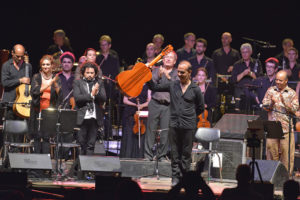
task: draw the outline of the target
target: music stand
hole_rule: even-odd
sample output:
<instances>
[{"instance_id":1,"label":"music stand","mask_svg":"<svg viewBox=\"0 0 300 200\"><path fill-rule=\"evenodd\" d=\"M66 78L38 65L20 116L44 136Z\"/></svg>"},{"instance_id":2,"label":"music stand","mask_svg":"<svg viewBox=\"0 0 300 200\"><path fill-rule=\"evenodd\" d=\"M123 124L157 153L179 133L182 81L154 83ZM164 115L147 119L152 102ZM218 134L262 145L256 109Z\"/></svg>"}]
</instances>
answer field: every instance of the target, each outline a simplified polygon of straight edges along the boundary
<instances>
[{"instance_id":1,"label":"music stand","mask_svg":"<svg viewBox=\"0 0 300 200\"><path fill-rule=\"evenodd\" d=\"M280 122L278 121L264 121L264 126L265 130L267 133L266 137L268 138L277 139L284 139L283 135L284 135L283 131L282 130L282 126Z\"/></svg>"},{"instance_id":2,"label":"music stand","mask_svg":"<svg viewBox=\"0 0 300 200\"><path fill-rule=\"evenodd\" d=\"M261 140L264 139L265 135L264 132L264 122L261 120L248 120L248 128L246 132L245 137L247 140L247 146L251 148L252 152L252 159L249 165L251 169L251 182L254 183L254 178L255 168L256 166L257 170L261 183L263 184L263 182L259 167L255 157L255 148L260 146Z\"/></svg>"},{"instance_id":3,"label":"music stand","mask_svg":"<svg viewBox=\"0 0 300 200\"><path fill-rule=\"evenodd\" d=\"M56 136L56 148L55 152L56 162L56 168L57 176L62 174L62 168L61 170L62 161L61 157L59 154L59 142L61 147L63 146L62 143L63 145L61 134L64 133L68 133L73 132L75 127L76 127L77 115L77 111L68 109L53 109L49 108L51 109L46 109L42 110L41 115L41 129L40 129L43 133L43 134L47 136L52 137ZM60 167L58 167L58 166L59 156L60 158Z\"/></svg>"}]
</instances>

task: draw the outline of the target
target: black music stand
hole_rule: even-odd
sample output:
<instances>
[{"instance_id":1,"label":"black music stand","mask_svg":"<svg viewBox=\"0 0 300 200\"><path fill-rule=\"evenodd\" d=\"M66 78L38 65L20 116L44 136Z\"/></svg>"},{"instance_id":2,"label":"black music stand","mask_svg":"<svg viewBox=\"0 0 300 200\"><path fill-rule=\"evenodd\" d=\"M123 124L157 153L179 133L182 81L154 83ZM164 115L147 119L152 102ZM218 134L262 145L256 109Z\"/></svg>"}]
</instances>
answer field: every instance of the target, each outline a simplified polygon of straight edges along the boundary
<instances>
[{"instance_id":1,"label":"black music stand","mask_svg":"<svg viewBox=\"0 0 300 200\"><path fill-rule=\"evenodd\" d=\"M56 162L56 167L57 177L62 174L62 168L61 170L62 161L61 157L59 154L59 143L62 148L63 144L61 134L73 132L75 127L76 127L77 115L77 111L73 110L65 109L44 109L46 110L42 110L41 117L41 129L39 130L43 131L43 135L44 134L51 137L56 137L56 148L55 152ZM60 158L60 163L58 168L58 166L59 156Z\"/></svg>"},{"instance_id":2,"label":"black music stand","mask_svg":"<svg viewBox=\"0 0 300 200\"><path fill-rule=\"evenodd\" d=\"M260 147L261 140L264 139L264 129L263 122L259 120L248 120L248 127L249 127L246 132L245 137L247 140L247 146L251 148L252 152L252 159L249 164L249 165L251 169L251 182L254 183L254 182L255 166L256 168L261 182L263 185L263 182L259 167L255 157L255 148Z\"/></svg>"}]
</instances>

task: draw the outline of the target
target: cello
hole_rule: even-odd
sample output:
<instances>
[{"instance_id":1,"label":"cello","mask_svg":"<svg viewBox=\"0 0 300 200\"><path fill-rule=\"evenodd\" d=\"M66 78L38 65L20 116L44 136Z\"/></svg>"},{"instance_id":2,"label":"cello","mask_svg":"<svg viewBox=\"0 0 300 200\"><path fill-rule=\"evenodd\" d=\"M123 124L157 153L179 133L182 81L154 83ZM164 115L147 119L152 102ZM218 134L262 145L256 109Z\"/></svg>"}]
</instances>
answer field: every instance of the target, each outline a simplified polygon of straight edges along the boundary
<instances>
[{"instance_id":1,"label":"cello","mask_svg":"<svg viewBox=\"0 0 300 200\"><path fill-rule=\"evenodd\" d=\"M145 83L151 80L152 76L151 69L152 66L156 63L165 55L172 51L173 51L173 46L169 45L164 49L163 49L161 53L148 64L145 64L141 62L136 63L131 70L128 70L124 71L117 75L116 79L117 85L121 92L127 96L132 97L137 97L141 92Z\"/></svg>"},{"instance_id":2,"label":"cello","mask_svg":"<svg viewBox=\"0 0 300 200\"><path fill-rule=\"evenodd\" d=\"M197 128L202 127L210 128L211 126L210 122L207 120L208 115L208 111L205 109L203 113L198 116L199 120L198 125L197 123Z\"/></svg>"}]
</instances>

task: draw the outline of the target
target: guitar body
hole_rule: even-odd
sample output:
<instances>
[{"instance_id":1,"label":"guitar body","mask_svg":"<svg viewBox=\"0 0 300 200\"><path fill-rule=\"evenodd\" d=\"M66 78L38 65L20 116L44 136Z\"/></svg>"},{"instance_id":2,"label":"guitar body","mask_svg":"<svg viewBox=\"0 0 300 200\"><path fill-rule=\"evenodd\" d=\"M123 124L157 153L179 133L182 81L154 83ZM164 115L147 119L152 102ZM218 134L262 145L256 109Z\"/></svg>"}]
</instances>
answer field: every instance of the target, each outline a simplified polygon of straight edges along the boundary
<instances>
[{"instance_id":1,"label":"guitar body","mask_svg":"<svg viewBox=\"0 0 300 200\"><path fill-rule=\"evenodd\" d=\"M150 68L156 63L158 62L161 57L172 51L173 51L173 46L169 45L164 49L163 49L161 53L149 63L147 65L143 63L140 62L135 64L133 68L131 70L125 71L120 73L116 78L117 85L123 94L130 97L137 97L142 91L143 87L146 82L150 81L152 77L152 73Z\"/></svg>"},{"instance_id":2,"label":"guitar body","mask_svg":"<svg viewBox=\"0 0 300 200\"><path fill-rule=\"evenodd\" d=\"M16 115L23 118L29 118L30 116L30 102L32 99L30 95L26 96L25 94L26 88L27 85L30 92L31 85L21 84L21 85L17 87L16 92L16 99L15 103L17 103L13 105L13 109Z\"/></svg>"},{"instance_id":3,"label":"guitar body","mask_svg":"<svg viewBox=\"0 0 300 200\"><path fill-rule=\"evenodd\" d=\"M133 68L130 70L121 72L116 78L117 84L121 91L126 95L132 97L137 97L142 91L143 87L145 83L151 80L152 76L151 70L143 63L139 63L135 64Z\"/></svg>"}]
</instances>

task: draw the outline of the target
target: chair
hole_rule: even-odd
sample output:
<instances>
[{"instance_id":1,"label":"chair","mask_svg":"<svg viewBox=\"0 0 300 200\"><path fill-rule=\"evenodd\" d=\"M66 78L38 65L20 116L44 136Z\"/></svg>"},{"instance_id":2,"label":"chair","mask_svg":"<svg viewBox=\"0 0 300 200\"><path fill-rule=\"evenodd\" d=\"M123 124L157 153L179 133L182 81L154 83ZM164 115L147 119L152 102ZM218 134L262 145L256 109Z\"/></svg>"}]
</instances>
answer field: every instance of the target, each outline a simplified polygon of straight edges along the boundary
<instances>
[{"instance_id":1,"label":"chair","mask_svg":"<svg viewBox=\"0 0 300 200\"><path fill-rule=\"evenodd\" d=\"M26 143L25 133L26 135L28 132L28 126L26 121L18 120L5 120L3 123L4 143L4 147L5 149L3 157L6 158L7 154L7 150L8 152L10 149L10 147L14 147L27 149L27 152L30 153L30 149L33 148L33 144L31 143ZM24 135L24 141L23 143L11 142L7 140L7 139L9 135Z\"/></svg>"},{"instance_id":2,"label":"chair","mask_svg":"<svg viewBox=\"0 0 300 200\"><path fill-rule=\"evenodd\" d=\"M214 142L218 142L220 139L220 129L214 128L204 128L200 127L202 128L198 128L196 132L195 137L198 142L208 142L209 144L209 149L201 149L193 150L194 152L199 153L204 153L209 155L208 177L208 183L210 178L211 162L211 156L212 154L216 154L218 158L220 167L219 169L220 171L220 178L222 183L222 165L220 157L217 151L216 150L212 150L212 143Z\"/></svg>"}]
</instances>

